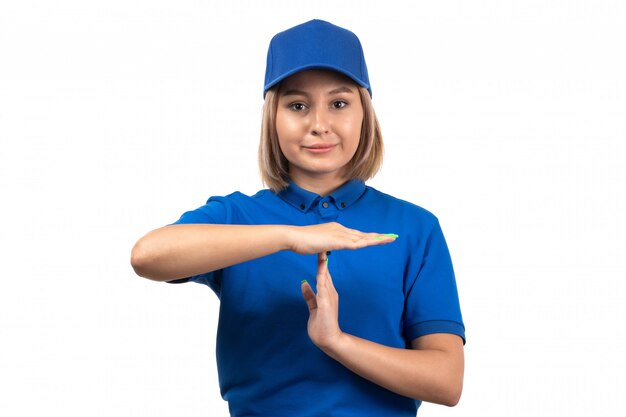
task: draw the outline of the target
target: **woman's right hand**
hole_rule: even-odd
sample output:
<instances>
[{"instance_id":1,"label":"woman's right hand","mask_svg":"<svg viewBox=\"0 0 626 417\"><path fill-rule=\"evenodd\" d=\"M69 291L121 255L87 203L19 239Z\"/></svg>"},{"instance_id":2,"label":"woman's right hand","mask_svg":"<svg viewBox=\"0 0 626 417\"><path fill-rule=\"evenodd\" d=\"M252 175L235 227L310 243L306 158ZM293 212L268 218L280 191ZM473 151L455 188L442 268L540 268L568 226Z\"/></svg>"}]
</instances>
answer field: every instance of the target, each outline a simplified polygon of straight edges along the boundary
<instances>
[{"instance_id":1,"label":"woman's right hand","mask_svg":"<svg viewBox=\"0 0 626 417\"><path fill-rule=\"evenodd\" d=\"M357 249L370 246L381 245L393 242L399 236L394 234L369 233L347 228L336 222L330 222L316 225L306 226L290 226L288 229L288 246L291 251L303 255L314 254L328 251L344 249Z\"/></svg>"},{"instance_id":2,"label":"woman's right hand","mask_svg":"<svg viewBox=\"0 0 626 417\"><path fill-rule=\"evenodd\" d=\"M135 244L131 256L131 263L137 274L144 277L160 281L164 281L187 277L220 269L285 250L290 250L303 255L342 249L354 249L393 242L398 235L374 233L366 233L344 227L336 222L309 226L263 225L181 224L165 226L148 233Z\"/></svg>"}]
</instances>

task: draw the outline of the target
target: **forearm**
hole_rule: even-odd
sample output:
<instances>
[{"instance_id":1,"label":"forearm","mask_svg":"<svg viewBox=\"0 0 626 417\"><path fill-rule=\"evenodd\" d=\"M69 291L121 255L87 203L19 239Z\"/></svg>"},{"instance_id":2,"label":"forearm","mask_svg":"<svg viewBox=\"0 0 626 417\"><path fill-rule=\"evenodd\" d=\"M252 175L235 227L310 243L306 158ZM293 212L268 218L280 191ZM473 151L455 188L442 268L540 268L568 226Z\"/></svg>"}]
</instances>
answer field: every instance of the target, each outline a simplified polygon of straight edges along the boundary
<instances>
[{"instance_id":1,"label":"forearm","mask_svg":"<svg viewBox=\"0 0 626 417\"><path fill-rule=\"evenodd\" d=\"M287 249L286 238L289 226L271 225L227 225L205 224L177 224L163 227L150 232L140 239L132 249L131 263L136 273L143 277L159 281L164 281L191 276L216 270Z\"/></svg>"},{"instance_id":2,"label":"forearm","mask_svg":"<svg viewBox=\"0 0 626 417\"><path fill-rule=\"evenodd\" d=\"M342 333L331 347L322 348L327 354L355 373L381 386L401 395L416 399L450 406L454 406L459 400L462 391L463 369L462 343L459 338L459 345L456 352L434 349L403 349L389 347L344 333ZM452 335L445 336L457 337Z\"/></svg>"}]
</instances>

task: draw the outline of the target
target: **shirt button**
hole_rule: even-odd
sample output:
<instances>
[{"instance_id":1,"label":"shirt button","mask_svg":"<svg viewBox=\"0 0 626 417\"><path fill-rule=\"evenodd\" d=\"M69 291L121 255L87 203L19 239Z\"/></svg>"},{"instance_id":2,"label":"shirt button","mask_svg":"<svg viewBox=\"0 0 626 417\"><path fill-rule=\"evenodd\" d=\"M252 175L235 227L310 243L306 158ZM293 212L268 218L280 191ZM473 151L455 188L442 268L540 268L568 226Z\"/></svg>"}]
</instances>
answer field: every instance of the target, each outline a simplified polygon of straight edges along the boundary
<instances>
[{"instance_id":1,"label":"shirt button","mask_svg":"<svg viewBox=\"0 0 626 417\"><path fill-rule=\"evenodd\" d=\"M329 206L328 202L323 202L322 205L323 208L328 208Z\"/></svg>"}]
</instances>

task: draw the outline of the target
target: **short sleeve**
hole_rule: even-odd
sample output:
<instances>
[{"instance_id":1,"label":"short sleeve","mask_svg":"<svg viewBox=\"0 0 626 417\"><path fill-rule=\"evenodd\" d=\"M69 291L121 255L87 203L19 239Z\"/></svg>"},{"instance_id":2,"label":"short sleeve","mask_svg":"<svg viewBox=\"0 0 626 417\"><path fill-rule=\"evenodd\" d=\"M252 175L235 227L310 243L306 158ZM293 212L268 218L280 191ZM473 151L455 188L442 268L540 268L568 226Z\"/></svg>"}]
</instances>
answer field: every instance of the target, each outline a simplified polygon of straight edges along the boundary
<instances>
[{"instance_id":1,"label":"short sleeve","mask_svg":"<svg viewBox=\"0 0 626 417\"><path fill-rule=\"evenodd\" d=\"M222 197L210 197L206 204L194 210L188 211L182 214L178 220L170 225L183 224L228 224L230 216L226 200ZM173 284L191 282L201 283L209 286L219 297L221 288L221 270L219 270L170 281L167 282Z\"/></svg>"},{"instance_id":2,"label":"short sleeve","mask_svg":"<svg viewBox=\"0 0 626 417\"><path fill-rule=\"evenodd\" d=\"M455 277L450 254L442 231L439 223L436 219L422 247L421 262L415 277L408 277L414 280L408 289L405 299L404 331L405 339L409 342L418 337L435 333L450 333L459 335L465 343L465 329L462 319Z\"/></svg>"},{"instance_id":3,"label":"short sleeve","mask_svg":"<svg viewBox=\"0 0 626 417\"><path fill-rule=\"evenodd\" d=\"M182 214L178 220L171 224L224 224L228 223L227 202L223 197L210 197L204 205L194 210L188 211Z\"/></svg>"}]
</instances>

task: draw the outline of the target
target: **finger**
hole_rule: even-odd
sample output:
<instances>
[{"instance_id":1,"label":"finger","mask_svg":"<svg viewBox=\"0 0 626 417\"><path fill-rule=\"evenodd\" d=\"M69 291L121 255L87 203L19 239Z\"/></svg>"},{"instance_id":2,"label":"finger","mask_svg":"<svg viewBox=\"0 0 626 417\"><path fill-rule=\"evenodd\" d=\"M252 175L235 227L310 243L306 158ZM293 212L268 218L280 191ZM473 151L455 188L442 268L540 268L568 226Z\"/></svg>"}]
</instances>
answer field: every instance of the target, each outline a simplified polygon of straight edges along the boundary
<instances>
[{"instance_id":1,"label":"finger","mask_svg":"<svg viewBox=\"0 0 626 417\"><path fill-rule=\"evenodd\" d=\"M377 240L392 240L392 241L400 237L398 235L394 233L367 233L364 237L371 238Z\"/></svg>"},{"instance_id":2,"label":"finger","mask_svg":"<svg viewBox=\"0 0 626 417\"><path fill-rule=\"evenodd\" d=\"M337 293L335 288L333 280L329 270L328 271L328 267L326 270L326 277L325 284L332 295Z\"/></svg>"},{"instance_id":3,"label":"finger","mask_svg":"<svg viewBox=\"0 0 626 417\"><path fill-rule=\"evenodd\" d=\"M357 237L359 238L368 235L368 233L357 230L351 229L349 229L346 231L349 236L353 237Z\"/></svg>"},{"instance_id":4,"label":"finger","mask_svg":"<svg viewBox=\"0 0 626 417\"><path fill-rule=\"evenodd\" d=\"M355 237L389 237L396 238L400 237L397 234L393 233L368 232L366 232L349 229L348 231L348 235Z\"/></svg>"},{"instance_id":5,"label":"finger","mask_svg":"<svg viewBox=\"0 0 626 417\"><path fill-rule=\"evenodd\" d=\"M385 245L383 244L391 243L391 241L382 240L382 239L363 238L363 239L354 240L345 245L344 249L354 250L372 246Z\"/></svg>"},{"instance_id":6,"label":"finger","mask_svg":"<svg viewBox=\"0 0 626 417\"><path fill-rule=\"evenodd\" d=\"M328 256L326 251L325 251L323 252L318 253L318 269L317 273L318 277L328 271Z\"/></svg>"},{"instance_id":7,"label":"finger","mask_svg":"<svg viewBox=\"0 0 626 417\"><path fill-rule=\"evenodd\" d=\"M390 234L380 234L372 233L355 242L354 248L356 249L371 246L383 245L387 244L392 243L398 238L398 235Z\"/></svg>"},{"instance_id":8,"label":"finger","mask_svg":"<svg viewBox=\"0 0 626 417\"><path fill-rule=\"evenodd\" d=\"M328 290L327 285L329 273L328 270L328 260L327 253L323 252L318 254L318 265L317 276L316 278L317 282L316 289L318 298L318 302L325 300L328 295Z\"/></svg>"},{"instance_id":9,"label":"finger","mask_svg":"<svg viewBox=\"0 0 626 417\"><path fill-rule=\"evenodd\" d=\"M301 284L301 289L303 297L307 304L308 308L310 312L317 309L317 303L315 295L309 283L304 279Z\"/></svg>"},{"instance_id":10,"label":"finger","mask_svg":"<svg viewBox=\"0 0 626 417\"><path fill-rule=\"evenodd\" d=\"M332 279L330 275L329 266L329 260L328 256L330 252L318 253L318 271L317 278L318 286L321 280L322 286L328 286L328 290L334 290Z\"/></svg>"}]
</instances>

